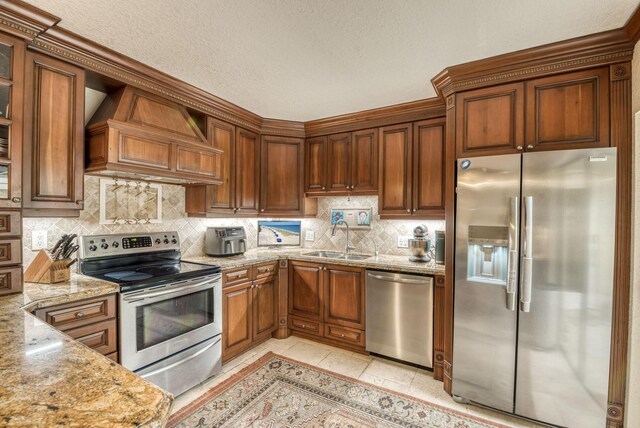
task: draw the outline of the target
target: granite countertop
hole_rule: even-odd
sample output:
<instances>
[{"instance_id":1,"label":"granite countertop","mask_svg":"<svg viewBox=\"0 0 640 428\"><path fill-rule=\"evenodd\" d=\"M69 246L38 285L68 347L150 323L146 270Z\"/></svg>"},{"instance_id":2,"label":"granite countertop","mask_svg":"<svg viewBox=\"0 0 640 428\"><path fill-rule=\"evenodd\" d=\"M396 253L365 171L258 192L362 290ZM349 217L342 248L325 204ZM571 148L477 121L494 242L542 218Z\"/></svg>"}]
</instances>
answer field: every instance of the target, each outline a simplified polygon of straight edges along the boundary
<instances>
[{"instance_id":1,"label":"granite countertop","mask_svg":"<svg viewBox=\"0 0 640 428\"><path fill-rule=\"evenodd\" d=\"M408 256L381 255L362 260L345 260L315 257L305 254L321 250L306 248L297 248L293 249L252 249L240 256L222 257L188 257L183 260L218 265L224 270L242 267L262 262L284 259L353 266L387 271L428 275L444 275L444 265L438 265L433 261L426 263L411 262Z\"/></svg>"},{"instance_id":2,"label":"granite countertop","mask_svg":"<svg viewBox=\"0 0 640 428\"><path fill-rule=\"evenodd\" d=\"M0 297L0 386L0 426L57 426L61 425L103 427L135 426L156 427L166 426L174 398L170 394L36 318L30 311L41 308L113 293L119 291L116 284L80 275L73 275L70 281L57 284L24 283L24 293Z\"/></svg>"}]
</instances>

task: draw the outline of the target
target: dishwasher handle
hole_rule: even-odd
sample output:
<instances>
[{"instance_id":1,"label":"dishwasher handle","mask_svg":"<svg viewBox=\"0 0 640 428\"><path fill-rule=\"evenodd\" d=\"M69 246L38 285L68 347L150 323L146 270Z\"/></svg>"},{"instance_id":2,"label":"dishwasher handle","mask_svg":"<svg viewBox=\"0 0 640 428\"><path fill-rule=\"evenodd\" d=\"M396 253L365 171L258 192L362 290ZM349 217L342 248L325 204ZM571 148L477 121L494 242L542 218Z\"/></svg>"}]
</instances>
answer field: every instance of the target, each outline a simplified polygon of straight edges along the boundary
<instances>
[{"instance_id":1,"label":"dishwasher handle","mask_svg":"<svg viewBox=\"0 0 640 428\"><path fill-rule=\"evenodd\" d=\"M381 280L399 283L412 284L428 284L428 279L421 280L417 280L404 278L399 278L391 276L387 276L376 274L370 273L366 274L370 277Z\"/></svg>"}]
</instances>

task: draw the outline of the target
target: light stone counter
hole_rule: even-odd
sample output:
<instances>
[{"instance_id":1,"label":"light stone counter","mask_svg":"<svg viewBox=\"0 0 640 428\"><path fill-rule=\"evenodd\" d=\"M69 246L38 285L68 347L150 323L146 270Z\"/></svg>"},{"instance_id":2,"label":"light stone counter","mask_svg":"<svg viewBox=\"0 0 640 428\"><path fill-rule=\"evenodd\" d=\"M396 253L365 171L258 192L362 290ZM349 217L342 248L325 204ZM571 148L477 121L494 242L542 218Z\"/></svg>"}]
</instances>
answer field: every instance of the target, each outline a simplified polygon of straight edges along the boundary
<instances>
[{"instance_id":1,"label":"light stone counter","mask_svg":"<svg viewBox=\"0 0 640 428\"><path fill-rule=\"evenodd\" d=\"M428 263L418 263L409 261L408 256L379 255L378 257L373 256L363 260L344 260L329 258L323 258L305 255L319 250L304 248L295 249L263 249L251 250L240 256L222 257L199 257L185 258L184 260L218 265L224 270L238 268L263 262L284 259L361 267L370 269L427 275L444 275L444 265L438 265L432 261Z\"/></svg>"},{"instance_id":2,"label":"light stone counter","mask_svg":"<svg viewBox=\"0 0 640 428\"><path fill-rule=\"evenodd\" d=\"M24 294L0 297L0 411L0 426L33 427L68 426L115 427L133 426L160 427L165 426L171 411L173 396L36 318L29 312L36 309L118 292L118 285L80 275L73 275L70 281L58 284L44 284L24 283Z\"/></svg>"}]
</instances>

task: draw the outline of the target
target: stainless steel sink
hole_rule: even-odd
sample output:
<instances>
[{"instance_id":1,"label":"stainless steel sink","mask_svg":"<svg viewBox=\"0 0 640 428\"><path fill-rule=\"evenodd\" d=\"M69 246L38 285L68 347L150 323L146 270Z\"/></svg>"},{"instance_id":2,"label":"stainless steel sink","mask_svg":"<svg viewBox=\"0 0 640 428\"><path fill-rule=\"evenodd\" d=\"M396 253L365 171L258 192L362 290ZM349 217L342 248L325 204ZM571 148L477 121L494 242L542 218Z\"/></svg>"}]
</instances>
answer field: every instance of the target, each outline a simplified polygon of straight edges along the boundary
<instances>
[{"instance_id":1,"label":"stainless steel sink","mask_svg":"<svg viewBox=\"0 0 640 428\"><path fill-rule=\"evenodd\" d=\"M335 259L348 260L363 260L372 257L367 255L351 254L346 254L341 252L329 251L316 251L304 254L307 256L323 258Z\"/></svg>"}]
</instances>

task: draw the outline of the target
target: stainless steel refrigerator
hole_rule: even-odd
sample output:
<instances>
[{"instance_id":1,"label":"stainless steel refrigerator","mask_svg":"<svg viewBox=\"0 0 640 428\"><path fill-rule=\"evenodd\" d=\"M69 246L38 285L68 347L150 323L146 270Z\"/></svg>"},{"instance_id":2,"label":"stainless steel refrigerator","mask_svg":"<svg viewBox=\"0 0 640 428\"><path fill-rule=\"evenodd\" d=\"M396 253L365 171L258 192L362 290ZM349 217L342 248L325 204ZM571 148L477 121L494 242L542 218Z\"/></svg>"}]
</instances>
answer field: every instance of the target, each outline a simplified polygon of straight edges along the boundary
<instances>
[{"instance_id":1,"label":"stainless steel refrigerator","mask_svg":"<svg viewBox=\"0 0 640 428\"><path fill-rule=\"evenodd\" d=\"M457 162L454 335L452 391L455 399L474 403L550 424L572 427L604 427L606 418L612 310L616 183L616 148L602 148L544 152L461 159Z\"/></svg>"}]
</instances>

